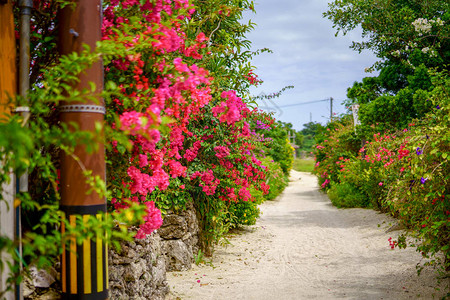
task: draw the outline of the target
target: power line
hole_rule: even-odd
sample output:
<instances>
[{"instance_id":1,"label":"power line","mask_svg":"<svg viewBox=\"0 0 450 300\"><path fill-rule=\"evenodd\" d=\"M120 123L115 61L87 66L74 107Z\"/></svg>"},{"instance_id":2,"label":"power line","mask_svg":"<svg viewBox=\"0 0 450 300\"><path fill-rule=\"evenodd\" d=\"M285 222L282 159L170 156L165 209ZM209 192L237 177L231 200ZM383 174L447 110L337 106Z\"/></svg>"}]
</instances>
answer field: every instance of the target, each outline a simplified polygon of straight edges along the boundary
<instances>
[{"instance_id":1,"label":"power line","mask_svg":"<svg viewBox=\"0 0 450 300\"><path fill-rule=\"evenodd\" d=\"M314 100L306 102L304 102L293 104L278 106L280 108L290 107L303 105L308 104L316 103L321 102L329 101L331 99L329 98L325 99L319 100Z\"/></svg>"},{"instance_id":2,"label":"power line","mask_svg":"<svg viewBox=\"0 0 450 300\"><path fill-rule=\"evenodd\" d=\"M272 107L266 102L264 98L260 98L262 101L261 105L265 105L264 106L258 105L258 108L263 110L270 111L274 112L279 111L279 113L278 117L282 117L280 116L284 113L283 112L282 108L294 107L304 105L317 103L322 102L330 102L330 106L328 108L330 111L330 119L334 118L333 117L333 101L337 100L335 99L331 97L329 98L318 100L314 100L292 104L282 105L277 105L271 98L267 98L267 100L274 106ZM312 118L311 114L310 116L310 120Z\"/></svg>"}]
</instances>

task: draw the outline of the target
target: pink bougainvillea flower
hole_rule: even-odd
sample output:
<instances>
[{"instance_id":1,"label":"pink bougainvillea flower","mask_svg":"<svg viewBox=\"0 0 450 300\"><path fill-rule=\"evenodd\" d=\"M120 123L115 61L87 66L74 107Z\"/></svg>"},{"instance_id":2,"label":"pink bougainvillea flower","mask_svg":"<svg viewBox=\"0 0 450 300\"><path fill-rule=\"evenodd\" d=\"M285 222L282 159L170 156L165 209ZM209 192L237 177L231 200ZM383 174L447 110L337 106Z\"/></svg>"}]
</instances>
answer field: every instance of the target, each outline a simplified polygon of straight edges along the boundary
<instances>
[{"instance_id":1,"label":"pink bougainvillea flower","mask_svg":"<svg viewBox=\"0 0 450 300\"><path fill-rule=\"evenodd\" d=\"M216 152L215 156L219 158L223 158L227 157L230 153L230 150L225 146L216 146L214 149L215 153Z\"/></svg>"},{"instance_id":2,"label":"pink bougainvillea flower","mask_svg":"<svg viewBox=\"0 0 450 300\"><path fill-rule=\"evenodd\" d=\"M156 209L154 202L152 201L148 201L150 202L145 202L146 207L146 215L144 218L144 224L141 225L135 237L138 239L141 239L146 237L146 235L150 234L155 230L159 229L163 223L161 215L161 211L157 208Z\"/></svg>"}]
</instances>

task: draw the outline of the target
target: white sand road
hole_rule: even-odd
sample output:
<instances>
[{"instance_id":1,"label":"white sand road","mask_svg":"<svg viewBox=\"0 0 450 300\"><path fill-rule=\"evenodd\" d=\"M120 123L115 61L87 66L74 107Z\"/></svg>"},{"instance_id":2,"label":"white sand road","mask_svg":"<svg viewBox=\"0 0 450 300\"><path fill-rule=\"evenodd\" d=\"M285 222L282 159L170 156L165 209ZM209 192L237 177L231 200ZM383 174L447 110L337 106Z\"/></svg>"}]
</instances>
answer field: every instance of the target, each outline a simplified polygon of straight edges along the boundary
<instances>
[{"instance_id":1,"label":"white sand road","mask_svg":"<svg viewBox=\"0 0 450 300\"><path fill-rule=\"evenodd\" d=\"M212 266L202 264L187 271L167 273L171 292L168 299L330 299L439 299L448 292L449 279L445 279L441 285L440 290L436 290L435 272L426 268L418 278L415 265L421 261L421 255L412 248L401 250L390 250L388 237L398 237L399 231L385 232L396 221L385 215L369 209L338 209L332 206L327 197L318 191L316 178L311 174L292 171L290 184L282 195L274 201L268 201L261 205L262 215L256 225L247 227L229 239L230 244L217 247L212 260Z\"/></svg>"}]
</instances>

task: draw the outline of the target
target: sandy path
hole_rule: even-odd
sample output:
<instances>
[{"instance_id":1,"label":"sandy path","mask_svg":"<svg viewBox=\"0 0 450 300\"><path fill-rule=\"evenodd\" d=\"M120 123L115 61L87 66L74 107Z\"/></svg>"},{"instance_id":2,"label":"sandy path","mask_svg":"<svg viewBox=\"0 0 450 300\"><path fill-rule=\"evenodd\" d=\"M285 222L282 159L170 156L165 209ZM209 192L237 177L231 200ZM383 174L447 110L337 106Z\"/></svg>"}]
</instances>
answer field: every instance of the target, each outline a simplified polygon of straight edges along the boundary
<instances>
[{"instance_id":1,"label":"sandy path","mask_svg":"<svg viewBox=\"0 0 450 300\"><path fill-rule=\"evenodd\" d=\"M290 185L283 194L275 201L266 202L261 206L262 216L255 225L247 228L230 239L231 244L224 247L217 247L212 263L214 267L203 265L195 266L189 271L168 273L168 279L172 294L167 299L263 299L277 300L282 299L432 299L444 295L445 291L436 291L433 271L425 270L418 278L415 267L420 260L420 255L412 248L404 250L390 250L388 238L397 236L399 231L384 233L393 220L372 210L360 209L339 210L332 206L328 199L318 192L316 178L310 174L293 171Z\"/></svg>"}]
</instances>

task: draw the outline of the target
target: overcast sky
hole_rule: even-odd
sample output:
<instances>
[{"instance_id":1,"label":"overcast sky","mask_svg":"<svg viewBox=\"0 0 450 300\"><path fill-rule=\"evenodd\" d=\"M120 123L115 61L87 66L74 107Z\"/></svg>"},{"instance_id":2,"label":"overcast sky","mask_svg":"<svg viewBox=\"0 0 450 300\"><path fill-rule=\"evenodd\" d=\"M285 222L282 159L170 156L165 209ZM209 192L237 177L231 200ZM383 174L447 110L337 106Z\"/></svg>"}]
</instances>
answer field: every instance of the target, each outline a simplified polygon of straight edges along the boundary
<instances>
[{"instance_id":1,"label":"overcast sky","mask_svg":"<svg viewBox=\"0 0 450 300\"><path fill-rule=\"evenodd\" d=\"M345 36L340 35L336 37L331 21L322 17L322 13L326 11L328 0L256 0L255 8L257 13L246 14L246 19L250 18L257 25L255 30L248 34L248 38L253 42L253 50L264 48L270 48L274 53L264 53L254 58L252 63L257 69L255 73L265 82L260 86L252 90L252 95L268 94L276 92L288 85L294 85L294 89L287 90L278 98L274 100L275 104L266 103L275 113L275 117L282 121L292 123L295 129L299 130L310 120L324 124L329 120L330 112L330 101L324 101L313 104L295 105L299 103L325 99L334 97L333 110L337 113L342 113L346 109L339 104L346 98L346 90L356 81L361 81L364 76L372 76L364 72L364 68L370 66L376 61L376 57L370 52L359 53L349 48L352 40L360 40L360 32L353 32ZM267 106L261 102L260 106Z\"/></svg>"}]
</instances>

